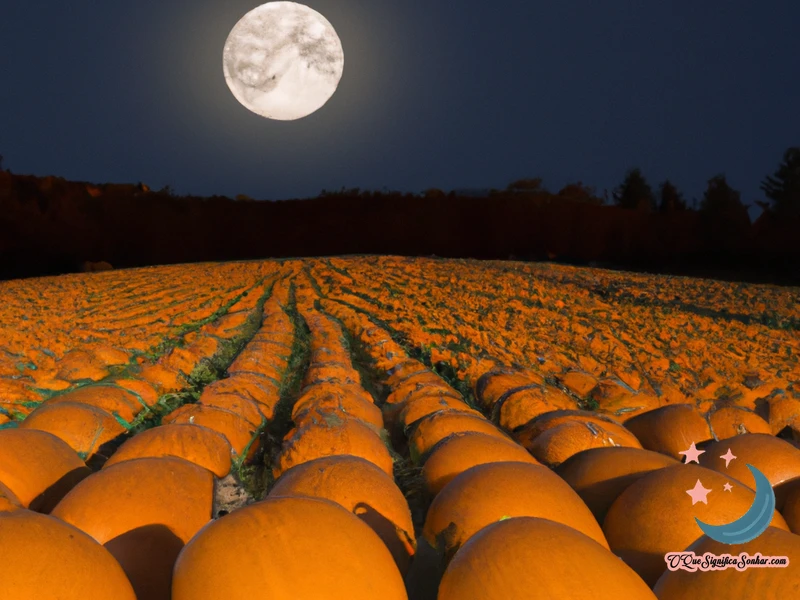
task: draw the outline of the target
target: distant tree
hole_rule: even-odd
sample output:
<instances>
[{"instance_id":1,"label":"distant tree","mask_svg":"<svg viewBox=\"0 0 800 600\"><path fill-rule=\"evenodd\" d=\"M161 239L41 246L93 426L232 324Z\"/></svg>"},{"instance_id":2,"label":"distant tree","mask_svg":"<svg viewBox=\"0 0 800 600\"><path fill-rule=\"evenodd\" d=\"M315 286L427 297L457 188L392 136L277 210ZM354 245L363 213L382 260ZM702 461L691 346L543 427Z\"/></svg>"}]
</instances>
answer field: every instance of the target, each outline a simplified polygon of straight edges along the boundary
<instances>
[{"instance_id":1,"label":"distant tree","mask_svg":"<svg viewBox=\"0 0 800 600\"><path fill-rule=\"evenodd\" d=\"M714 252L720 252L737 254L745 248L751 225L746 205L742 203L740 193L729 185L723 174L719 174L708 180L708 184L700 203L700 213L706 228L704 235L709 248Z\"/></svg>"},{"instance_id":2,"label":"distant tree","mask_svg":"<svg viewBox=\"0 0 800 600\"><path fill-rule=\"evenodd\" d=\"M651 188L642 174L640 168L632 168L627 173L623 183L614 190L613 195L616 204L621 207L626 209L645 210L655 210L656 206L655 199Z\"/></svg>"},{"instance_id":3,"label":"distant tree","mask_svg":"<svg viewBox=\"0 0 800 600\"><path fill-rule=\"evenodd\" d=\"M686 203L681 194L674 185L667 179L660 184L659 189L659 212L672 212L681 211L686 209Z\"/></svg>"},{"instance_id":4,"label":"distant tree","mask_svg":"<svg viewBox=\"0 0 800 600\"><path fill-rule=\"evenodd\" d=\"M728 183L724 174L718 174L710 179L700 204L700 210L715 213L738 211L743 208L746 210L746 206L741 201L740 193L732 188Z\"/></svg>"},{"instance_id":5,"label":"distant tree","mask_svg":"<svg viewBox=\"0 0 800 600\"><path fill-rule=\"evenodd\" d=\"M3 171L3 155L0 154L0 171Z\"/></svg>"},{"instance_id":6,"label":"distant tree","mask_svg":"<svg viewBox=\"0 0 800 600\"><path fill-rule=\"evenodd\" d=\"M800 215L800 147L790 147L785 151L782 163L772 176L767 176L762 182L760 188L771 201L772 205L762 202L757 203L763 208L773 210L777 215L786 216Z\"/></svg>"},{"instance_id":7,"label":"distant tree","mask_svg":"<svg viewBox=\"0 0 800 600\"><path fill-rule=\"evenodd\" d=\"M603 205L605 200L597 195L594 188L586 185L580 182L568 184L558 192L557 196L563 199L595 205Z\"/></svg>"}]
</instances>

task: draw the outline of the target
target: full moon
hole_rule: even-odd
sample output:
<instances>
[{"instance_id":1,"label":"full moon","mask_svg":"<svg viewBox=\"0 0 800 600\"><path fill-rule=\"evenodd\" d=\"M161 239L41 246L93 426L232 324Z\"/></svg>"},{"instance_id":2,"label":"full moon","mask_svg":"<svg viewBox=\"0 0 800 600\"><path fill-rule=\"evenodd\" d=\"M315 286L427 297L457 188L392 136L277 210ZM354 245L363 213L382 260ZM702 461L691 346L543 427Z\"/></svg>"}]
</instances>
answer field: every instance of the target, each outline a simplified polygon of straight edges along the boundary
<instances>
[{"instance_id":1,"label":"full moon","mask_svg":"<svg viewBox=\"0 0 800 600\"><path fill-rule=\"evenodd\" d=\"M287 1L275 1L258 6L243 16L232 29L225 43L223 54L223 69L226 83L237 100L250 111L267 118L278 120L294 120L307 116L322 107L336 91L343 72L344 58L341 42L330 22L318 12L304 5Z\"/></svg>"}]
</instances>

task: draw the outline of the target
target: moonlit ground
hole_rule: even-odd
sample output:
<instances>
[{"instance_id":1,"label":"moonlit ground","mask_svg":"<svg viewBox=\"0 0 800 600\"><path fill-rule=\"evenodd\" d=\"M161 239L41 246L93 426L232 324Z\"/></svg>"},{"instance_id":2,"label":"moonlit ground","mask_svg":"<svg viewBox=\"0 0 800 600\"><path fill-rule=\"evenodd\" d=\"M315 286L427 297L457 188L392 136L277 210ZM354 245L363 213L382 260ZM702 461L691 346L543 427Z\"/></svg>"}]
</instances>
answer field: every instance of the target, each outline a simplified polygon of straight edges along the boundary
<instances>
[{"instance_id":1,"label":"moonlit ground","mask_svg":"<svg viewBox=\"0 0 800 600\"><path fill-rule=\"evenodd\" d=\"M271 2L254 9L245 15L232 30L226 42L223 54L223 68L227 84L238 101L253 112L272 119L291 120L311 114L325 104L335 91L342 74L344 60L341 43L332 26L322 15L305 6L291 2Z\"/></svg>"}]
</instances>

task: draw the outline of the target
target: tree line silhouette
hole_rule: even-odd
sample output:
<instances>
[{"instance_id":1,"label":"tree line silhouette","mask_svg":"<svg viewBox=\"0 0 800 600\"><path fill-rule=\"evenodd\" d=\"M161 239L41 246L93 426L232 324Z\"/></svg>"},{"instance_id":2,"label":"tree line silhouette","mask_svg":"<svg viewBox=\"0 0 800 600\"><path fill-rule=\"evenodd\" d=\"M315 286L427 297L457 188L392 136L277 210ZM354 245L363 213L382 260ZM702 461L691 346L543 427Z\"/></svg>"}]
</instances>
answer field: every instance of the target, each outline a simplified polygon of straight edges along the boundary
<instances>
[{"instance_id":1,"label":"tree line silhouette","mask_svg":"<svg viewBox=\"0 0 800 600\"><path fill-rule=\"evenodd\" d=\"M618 187L602 194L581 182L571 183L554 193L546 189L541 178L519 179L501 190L491 189L479 197L431 188L420 194L352 189L323 191L316 198L258 202L245 195L200 197L176 195L169 185L155 192L142 184L98 184L16 174L3 169L0 155L0 279L52 275L83 270L88 261L105 261L117 268L179 263L356 254L387 254L488 259L550 260L656 272L718 277L748 281L800 284L800 147L790 147L775 172L765 177L760 187L767 199L755 201L764 211L753 224L738 191L734 190L721 173L709 179L701 200L688 203L672 181L664 180L654 191L639 168L630 169Z\"/></svg>"}]
</instances>

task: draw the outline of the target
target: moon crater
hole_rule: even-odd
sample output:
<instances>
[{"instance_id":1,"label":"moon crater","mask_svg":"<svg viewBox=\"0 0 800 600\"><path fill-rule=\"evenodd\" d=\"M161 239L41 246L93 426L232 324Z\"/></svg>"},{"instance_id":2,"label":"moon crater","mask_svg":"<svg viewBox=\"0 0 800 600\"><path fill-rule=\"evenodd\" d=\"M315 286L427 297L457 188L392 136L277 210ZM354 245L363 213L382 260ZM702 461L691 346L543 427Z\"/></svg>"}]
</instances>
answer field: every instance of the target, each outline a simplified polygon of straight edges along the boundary
<instances>
[{"instance_id":1,"label":"moon crater","mask_svg":"<svg viewBox=\"0 0 800 600\"><path fill-rule=\"evenodd\" d=\"M245 14L229 33L223 52L223 70L227 85L238 101L252 112L268 118L280 120L294 120L315 112L329 100L337 88L343 72L344 57L340 39L327 19L309 7L293 2L267 2Z\"/></svg>"}]
</instances>

